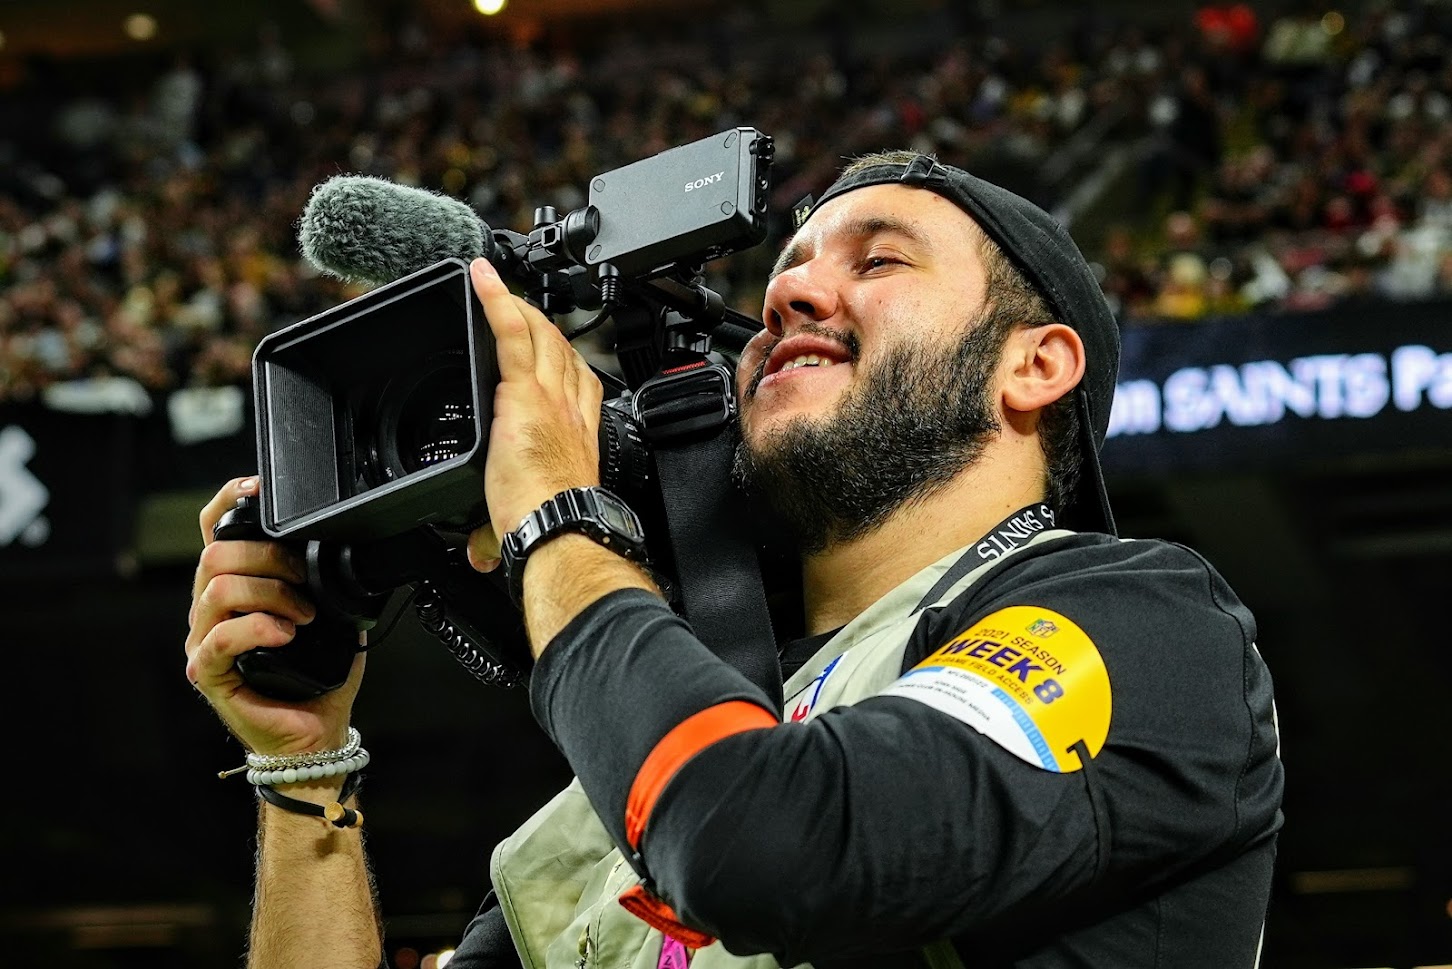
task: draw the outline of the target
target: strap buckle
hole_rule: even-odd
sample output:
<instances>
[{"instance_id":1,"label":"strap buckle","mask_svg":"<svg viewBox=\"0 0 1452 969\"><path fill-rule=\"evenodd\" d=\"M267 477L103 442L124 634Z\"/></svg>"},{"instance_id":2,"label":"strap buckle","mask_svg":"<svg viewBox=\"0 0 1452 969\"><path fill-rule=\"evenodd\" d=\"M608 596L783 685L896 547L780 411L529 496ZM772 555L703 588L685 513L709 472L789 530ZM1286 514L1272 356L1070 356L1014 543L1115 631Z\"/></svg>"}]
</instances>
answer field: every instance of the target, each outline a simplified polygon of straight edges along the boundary
<instances>
[{"instance_id":1,"label":"strap buckle","mask_svg":"<svg viewBox=\"0 0 1452 969\"><path fill-rule=\"evenodd\" d=\"M647 380L635 391L632 401L633 415L648 441L657 445L671 442L685 436L719 429L737 416L732 374L725 366L702 360L677 368L673 368Z\"/></svg>"}]
</instances>

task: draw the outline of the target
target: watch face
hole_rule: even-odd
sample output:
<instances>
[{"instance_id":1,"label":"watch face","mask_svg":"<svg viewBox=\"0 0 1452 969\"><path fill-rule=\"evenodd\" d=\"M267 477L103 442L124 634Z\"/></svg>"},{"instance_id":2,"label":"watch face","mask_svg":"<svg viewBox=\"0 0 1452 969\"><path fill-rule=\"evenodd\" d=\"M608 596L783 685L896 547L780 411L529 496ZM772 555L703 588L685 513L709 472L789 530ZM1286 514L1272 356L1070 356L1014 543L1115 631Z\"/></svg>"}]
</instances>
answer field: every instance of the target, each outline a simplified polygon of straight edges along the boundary
<instances>
[{"instance_id":1,"label":"watch face","mask_svg":"<svg viewBox=\"0 0 1452 969\"><path fill-rule=\"evenodd\" d=\"M638 536L639 532L638 526L630 515L622 508L614 502L608 501L600 501L599 506L600 516L611 529L623 535L634 537Z\"/></svg>"}]
</instances>

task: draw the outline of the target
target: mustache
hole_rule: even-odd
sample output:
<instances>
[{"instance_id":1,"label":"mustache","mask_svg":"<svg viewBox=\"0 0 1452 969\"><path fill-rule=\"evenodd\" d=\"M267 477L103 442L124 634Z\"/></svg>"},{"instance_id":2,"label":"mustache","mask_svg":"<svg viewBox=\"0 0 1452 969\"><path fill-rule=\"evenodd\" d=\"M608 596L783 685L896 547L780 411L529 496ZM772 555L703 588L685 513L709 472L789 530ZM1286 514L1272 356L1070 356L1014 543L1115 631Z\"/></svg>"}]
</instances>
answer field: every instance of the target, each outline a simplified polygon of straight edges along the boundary
<instances>
[{"instance_id":1,"label":"mustache","mask_svg":"<svg viewBox=\"0 0 1452 969\"><path fill-rule=\"evenodd\" d=\"M832 340L842 345L847 352L848 364L855 364L860 355L860 342L854 333L840 332L822 324L811 322L807 322L794 330L793 335L808 334ZM767 362L781 340L779 339L764 350L748 384L746 395L749 399L755 396L759 383L764 379Z\"/></svg>"}]
</instances>

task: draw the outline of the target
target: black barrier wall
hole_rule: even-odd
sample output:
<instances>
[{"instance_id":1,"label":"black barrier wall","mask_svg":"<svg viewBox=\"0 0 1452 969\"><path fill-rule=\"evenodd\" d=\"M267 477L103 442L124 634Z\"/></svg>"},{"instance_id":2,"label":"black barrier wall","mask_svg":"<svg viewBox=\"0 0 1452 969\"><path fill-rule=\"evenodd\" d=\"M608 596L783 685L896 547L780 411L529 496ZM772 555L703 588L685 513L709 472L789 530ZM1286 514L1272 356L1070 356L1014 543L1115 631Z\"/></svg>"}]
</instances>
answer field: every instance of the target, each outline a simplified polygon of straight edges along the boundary
<instances>
[{"instance_id":1,"label":"black barrier wall","mask_svg":"<svg viewBox=\"0 0 1452 969\"><path fill-rule=\"evenodd\" d=\"M1104 452L1105 471L1112 477L1234 471L1272 471L1401 453L1452 449L1452 300L1411 304L1369 304L1294 316L1253 316L1186 324L1143 325L1124 329L1121 373ZM76 413L77 400L94 410L95 399L72 388L50 396L55 404L0 407L0 577L58 576L123 571L138 540L138 508L147 497L172 492L213 490L231 477L251 473L256 465L253 425L246 395L233 388L182 391L138 409L129 399L125 413Z\"/></svg>"},{"instance_id":2,"label":"black barrier wall","mask_svg":"<svg viewBox=\"0 0 1452 969\"><path fill-rule=\"evenodd\" d=\"M116 414L73 414L35 406L0 410L0 576L43 579L68 578L124 570L139 497L141 423L133 416Z\"/></svg>"}]
</instances>

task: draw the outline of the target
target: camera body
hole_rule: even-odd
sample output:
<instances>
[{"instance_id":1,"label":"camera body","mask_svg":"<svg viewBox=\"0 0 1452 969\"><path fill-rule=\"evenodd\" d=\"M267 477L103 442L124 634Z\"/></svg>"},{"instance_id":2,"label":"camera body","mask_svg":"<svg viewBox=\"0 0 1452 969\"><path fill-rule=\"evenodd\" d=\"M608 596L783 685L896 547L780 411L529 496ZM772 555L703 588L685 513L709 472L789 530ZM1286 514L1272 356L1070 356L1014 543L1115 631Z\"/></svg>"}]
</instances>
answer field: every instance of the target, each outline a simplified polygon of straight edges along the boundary
<instances>
[{"instance_id":1,"label":"camera body","mask_svg":"<svg viewBox=\"0 0 1452 969\"><path fill-rule=\"evenodd\" d=\"M492 338L462 259L447 259L264 338L255 351L253 365L264 532L273 538L361 541L384 538L421 525L464 531L485 520L482 482L497 371ZM588 207L557 220L544 218L529 235L495 230L496 268L551 311L636 302L654 309L649 333L634 336L655 363L674 346L695 346L725 314L719 298L698 286L703 263L759 243L765 236L772 142L757 130L739 127L592 178ZM642 416L628 401L642 381L602 408L602 478L607 486L628 492L642 485L648 464ZM696 339L679 339L679 332L695 329ZM664 331L674 325L678 338L668 341Z\"/></svg>"},{"instance_id":2,"label":"camera body","mask_svg":"<svg viewBox=\"0 0 1452 969\"><path fill-rule=\"evenodd\" d=\"M483 481L498 371L492 337L463 258L446 258L260 340L253 359L260 501L231 511L218 526L216 538L284 540L300 550L308 564L308 587L320 616L286 646L239 656L238 669L252 688L274 698L299 701L334 689L346 680L361 633L375 625L390 593L407 584L421 626L443 643L478 680L495 686L515 683L530 661L522 623L497 573L482 576L467 565L462 534L487 520ZM548 314L598 308L595 318L568 338L613 317L624 383L607 375L600 430L601 478L607 488L641 505L647 521L665 518L663 495L650 484L654 452L716 434L735 414L732 372L726 359L711 349L713 337L739 346L761 327L701 284L705 262L758 244L765 236L773 141L753 128L736 128L593 178L587 206L558 218L553 208L539 207L531 233L490 229L485 249L495 268ZM674 563L670 549L650 542L651 559L668 585Z\"/></svg>"}]
</instances>

